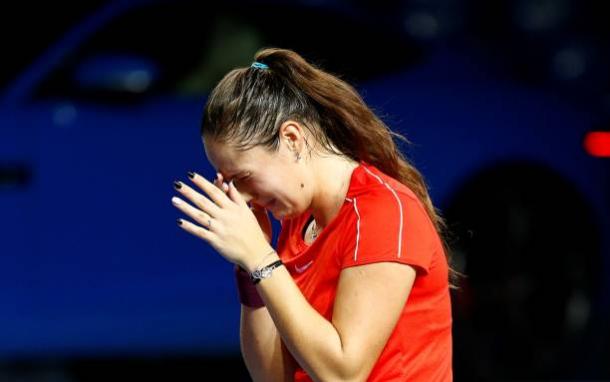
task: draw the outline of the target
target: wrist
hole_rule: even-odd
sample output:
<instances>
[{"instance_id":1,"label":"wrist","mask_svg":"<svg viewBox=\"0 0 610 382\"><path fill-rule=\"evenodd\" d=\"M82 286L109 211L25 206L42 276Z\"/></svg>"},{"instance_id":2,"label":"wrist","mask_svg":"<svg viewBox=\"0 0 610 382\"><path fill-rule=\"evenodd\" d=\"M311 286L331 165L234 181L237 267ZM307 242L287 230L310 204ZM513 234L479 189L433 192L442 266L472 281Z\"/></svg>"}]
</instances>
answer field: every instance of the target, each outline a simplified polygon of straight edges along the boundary
<instances>
[{"instance_id":1,"label":"wrist","mask_svg":"<svg viewBox=\"0 0 610 382\"><path fill-rule=\"evenodd\" d=\"M265 266L274 262L280 259L276 251L272 247L268 247L266 250L258 251L256 252L263 254L257 257L251 261L245 262L240 267L250 274L255 271L260 269Z\"/></svg>"},{"instance_id":2,"label":"wrist","mask_svg":"<svg viewBox=\"0 0 610 382\"><path fill-rule=\"evenodd\" d=\"M250 278L254 286L264 279L271 277L273 270L279 267L284 265L282 261L279 259L271 263L256 270L250 274Z\"/></svg>"},{"instance_id":3,"label":"wrist","mask_svg":"<svg viewBox=\"0 0 610 382\"><path fill-rule=\"evenodd\" d=\"M252 308L257 308L265 306L264 302L258 293L255 284L252 283L250 276L247 272L242 269L239 265L235 265L234 272L238 294L238 298L240 303L245 306Z\"/></svg>"}]
</instances>

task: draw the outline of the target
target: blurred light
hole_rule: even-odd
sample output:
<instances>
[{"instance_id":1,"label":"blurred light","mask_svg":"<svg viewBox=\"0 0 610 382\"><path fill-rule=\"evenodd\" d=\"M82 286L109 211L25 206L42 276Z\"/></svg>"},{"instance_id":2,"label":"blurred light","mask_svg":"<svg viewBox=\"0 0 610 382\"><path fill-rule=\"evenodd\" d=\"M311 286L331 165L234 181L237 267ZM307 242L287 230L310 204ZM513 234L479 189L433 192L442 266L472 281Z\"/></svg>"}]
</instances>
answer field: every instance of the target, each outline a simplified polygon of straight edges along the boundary
<instances>
[{"instance_id":1,"label":"blurred light","mask_svg":"<svg viewBox=\"0 0 610 382\"><path fill-rule=\"evenodd\" d=\"M584 54L582 51L572 48L566 48L557 52L552 59L552 70L559 79L564 80L570 80L575 79L583 75L586 70L586 59Z\"/></svg>"},{"instance_id":2,"label":"blurred light","mask_svg":"<svg viewBox=\"0 0 610 382\"><path fill-rule=\"evenodd\" d=\"M55 125L60 126L67 126L73 123L76 118L77 112L76 108L71 104L63 104L58 107L54 110L53 117L53 121Z\"/></svg>"},{"instance_id":3,"label":"blurred light","mask_svg":"<svg viewBox=\"0 0 610 382\"><path fill-rule=\"evenodd\" d=\"M596 132L588 132L585 137L583 145L587 153L592 156L599 157L610 157L610 132L594 131Z\"/></svg>"},{"instance_id":4,"label":"blurred light","mask_svg":"<svg viewBox=\"0 0 610 382\"><path fill-rule=\"evenodd\" d=\"M157 64L153 61L147 58L133 55L99 54L88 58L79 65L75 73L74 79L79 87L85 88L91 90L138 93L142 93L150 89L158 76L159 70Z\"/></svg>"},{"instance_id":5,"label":"blurred light","mask_svg":"<svg viewBox=\"0 0 610 382\"><path fill-rule=\"evenodd\" d=\"M147 71L143 70L134 70L126 75L124 79L124 88L132 92L137 93L141 93L145 91L150 87L152 80L151 75Z\"/></svg>"},{"instance_id":6,"label":"blurred light","mask_svg":"<svg viewBox=\"0 0 610 382\"><path fill-rule=\"evenodd\" d=\"M515 23L524 30L537 31L552 29L559 26L563 21L568 13L568 1L564 0L522 0L515 5Z\"/></svg>"},{"instance_id":7,"label":"blurred light","mask_svg":"<svg viewBox=\"0 0 610 382\"><path fill-rule=\"evenodd\" d=\"M590 318L590 302L586 295L580 290L574 290L572 293L566 306L566 319L565 323L567 331L574 332L581 332L585 329L586 325Z\"/></svg>"},{"instance_id":8,"label":"blurred light","mask_svg":"<svg viewBox=\"0 0 610 382\"><path fill-rule=\"evenodd\" d=\"M422 11L418 11L410 14L406 17L404 24L406 30L408 34L417 39L424 40L429 40L434 38L438 35L439 29L439 23L436 17L428 12Z\"/></svg>"}]
</instances>

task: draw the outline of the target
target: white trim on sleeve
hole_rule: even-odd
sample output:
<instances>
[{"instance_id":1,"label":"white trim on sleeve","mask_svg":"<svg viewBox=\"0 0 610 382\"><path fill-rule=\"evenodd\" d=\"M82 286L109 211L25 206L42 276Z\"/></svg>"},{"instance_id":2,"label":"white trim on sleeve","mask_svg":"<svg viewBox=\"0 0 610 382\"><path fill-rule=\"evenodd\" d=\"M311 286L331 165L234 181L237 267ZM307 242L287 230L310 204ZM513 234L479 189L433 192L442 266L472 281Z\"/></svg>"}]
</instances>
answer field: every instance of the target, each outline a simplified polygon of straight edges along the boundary
<instances>
[{"instance_id":1,"label":"white trim on sleeve","mask_svg":"<svg viewBox=\"0 0 610 382\"><path fill-rule=\"evenodd\" d=\"M389 184L388 184L375 174L370 171L370 170L363 166L363 167L367 172L378 180L381 184L385 185L385 187L389 189L394 196L398 204L400 220L399 226L398 237L398 250L397 257L400 258L401 256L402 241L403 221L403 211L402 204L399 198L394 189L391 188ZM358 232L357 241L359 236L359 223L360 219L358 219ZM357 242L356 248L359 246ZM355 202L354 204L355 207ZM355 201L355 197L354 200Z\"/></svg>"},{"instance_id":2,"label":"white trim on sleeve","mask_svg":"<svg viewBox=\"0 0 610 382\"><path fill-rule=\"evenodd\" d=\"M353 198L353 205L358 219L357 222L357 226L356 245L354 255L354 261L358 260L357 259L357 254L359 245L360 233L360 215L357 206L357 202L356 198Z\"/></svg>"}]
</instances>

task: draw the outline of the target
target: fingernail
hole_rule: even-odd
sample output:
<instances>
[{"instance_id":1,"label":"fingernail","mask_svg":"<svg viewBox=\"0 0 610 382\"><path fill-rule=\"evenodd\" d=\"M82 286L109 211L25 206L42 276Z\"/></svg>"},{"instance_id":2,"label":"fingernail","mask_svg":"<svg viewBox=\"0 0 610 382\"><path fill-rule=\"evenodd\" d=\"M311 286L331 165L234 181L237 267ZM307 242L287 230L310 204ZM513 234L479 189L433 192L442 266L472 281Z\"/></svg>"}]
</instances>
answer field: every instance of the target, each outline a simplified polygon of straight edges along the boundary
<instances>
[{"instance_id":1,"label":"fingernail","mask_svg":"<svg viewBox=\"0 0 610 382\"><path fill-rule=\"evenodd\" d=\"M174 187L177 189L181 189L182 186L180 182L178 181L174 181Z\"/></svg>"},{"instance_id":2,"label":"fingernail","mask_svg":"<svg viewBox=\"0 0 610 382\"><path fill-rule=\"evenodd\" d=\"M190 171L188 172L187 173L190 179L194 179L195 174L193 174L195 173Z\"/></svg>"},{"instance_id":3,"label":"fingernail","mask_svg":"<svg viewBox=\"0 0 610 382\"><path fill-rule=\"evenodd\" d=\"M172 202L177 205L183 204L182 203L182 202L179 198L175 197L172 197Z\"/></svg>"},{"instance_id":4,"label":"fingernail","mask_svg":"<svg viewBox=\"0 0 610 382\"><path fill-rule=\"evenodd\" d=\"M181 226L182 224L182 223L181 219L177 219L177 224Z\"/></svg>"}]
</instances>

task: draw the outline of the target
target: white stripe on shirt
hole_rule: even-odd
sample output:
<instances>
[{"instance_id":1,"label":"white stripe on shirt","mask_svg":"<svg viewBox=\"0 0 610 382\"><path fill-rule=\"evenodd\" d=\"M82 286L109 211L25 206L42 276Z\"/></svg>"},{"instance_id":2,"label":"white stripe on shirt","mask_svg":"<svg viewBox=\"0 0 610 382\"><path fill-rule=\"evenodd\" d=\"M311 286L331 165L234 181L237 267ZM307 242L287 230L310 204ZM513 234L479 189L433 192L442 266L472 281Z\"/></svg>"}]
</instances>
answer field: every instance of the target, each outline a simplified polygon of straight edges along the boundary
<instances>
[{"instance_id":1,"label":"white stripe on shirt","mask_svg":"<svg viewBox=\"0 0 610 382\"><path fill-rule=\"evenodd\" d=\"M399 198L394 190L388 184L375 174L373 173L365 167L363 167L368 173L377 179L380 183L385 185L392 193L398 203L400 215L400 221L398 235L398 252L397 257L400 258L401 256L402 239L403 221L403 213L402 204ZM358 221L358 231L359 229L359 219ZM356 244L356 249L358 246L358 242ZM358 240L359 236L358 234L357 239ZM355 202L354 205L355 207ZM355 261L355 256L354 259Z\"/></svg>"},{"instance_id":2,"label":"white stripe on shirt","mask_svg":"<svg viewBox=\"0 0 610 382\"><path fill-rule=\"evenodd\" d=\"M356 246L354 254L354 261L358 260L357 259L357 255L359 243L360 233L360 215L357 206L357 201L355 197L353 200L353 205L358 218L357 223L357 231L356 242Z\"/></svg>"}]
</instances>

